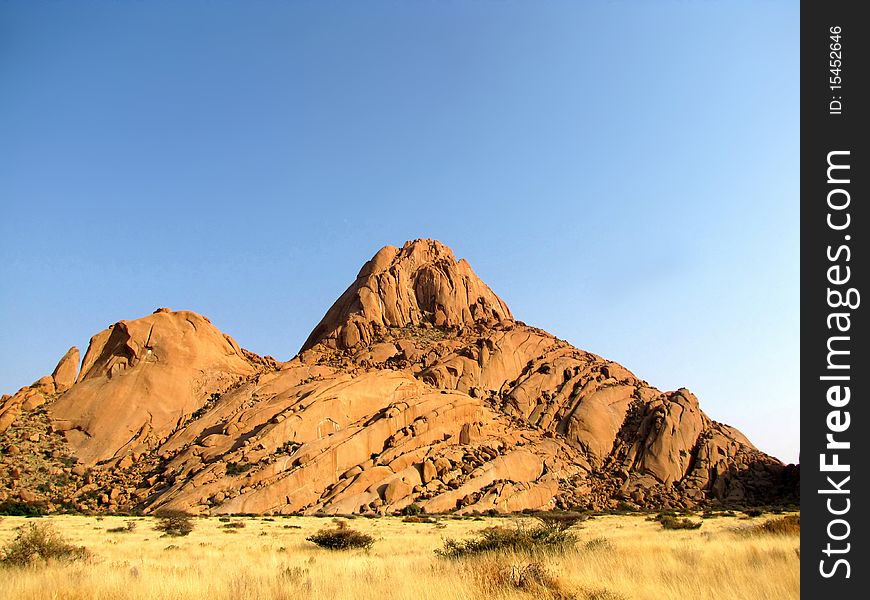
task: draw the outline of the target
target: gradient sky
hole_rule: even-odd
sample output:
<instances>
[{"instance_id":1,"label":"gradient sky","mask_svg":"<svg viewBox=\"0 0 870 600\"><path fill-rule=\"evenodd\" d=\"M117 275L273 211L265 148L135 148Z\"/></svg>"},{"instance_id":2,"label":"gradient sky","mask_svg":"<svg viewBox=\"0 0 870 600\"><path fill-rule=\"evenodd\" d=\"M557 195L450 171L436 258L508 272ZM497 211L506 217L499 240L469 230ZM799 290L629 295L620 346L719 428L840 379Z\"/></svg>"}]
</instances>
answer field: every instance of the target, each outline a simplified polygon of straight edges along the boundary
<instances>
[{"instance_id":1,"label":"gradient sky","mask_svg":"<svg viewBox=\"0 0 870 600\"><path fill-rule=\"evenodd\" d=\"M85 350L89 337L117 320L141 317L162 306L198 311L254 352L289 360L331 304L379 247L421 237L434 237L451 246L508 303L517 318L624 365L659 389L691 388L710 417L741 428L761 449L791 463L798 459L799 171L799 3L722 1L654 2L218 2L1 2L0 14L0 392L12 392L49 372L71 344Z\"/></svg>"}]
</instances>

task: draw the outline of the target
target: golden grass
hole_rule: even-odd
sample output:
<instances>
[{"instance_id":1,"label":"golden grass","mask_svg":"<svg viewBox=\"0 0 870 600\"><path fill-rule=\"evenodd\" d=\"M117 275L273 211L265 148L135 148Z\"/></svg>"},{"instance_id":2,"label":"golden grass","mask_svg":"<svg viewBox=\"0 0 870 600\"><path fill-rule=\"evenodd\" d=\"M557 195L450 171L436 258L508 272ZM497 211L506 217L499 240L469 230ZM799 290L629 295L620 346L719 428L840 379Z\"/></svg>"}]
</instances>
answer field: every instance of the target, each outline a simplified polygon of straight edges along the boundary
<instances>
[{"instance_id":1,"label":"golden grass","mask_svg":"<svg viewBox=\"0 0 870 600\"><path fill-rule=\"evenodd\" d=\"M352 519L348 525L378 538L370 551L329 552L304 539L331 522L313 517L276 518L272 521L244 517L245 528L227 529L216 518L194 519L195 529L188 537L162 537L151 518L55 516L45 518L71 543L87 547L93 553L89 561L0 569L0 599L115 600L119 599L158 600L197 598L212 600L268 600L309 598L315 600L435 600L575 598L579 600L662 599L780 600L799 597L799 536L792 534L775 535L750 533L765 517L742 520L722 518L706 519L701 530L667 531L655 522L634 515L596 517L575 528L580 541L576 552L535 559L511 554L456 561L438 558L434 553L445 537L462 538L483 527L510 524L511 519L461 520L442 519L443 527L425 523L403 523L400 518ZM523 568L536 561L556 584L513 586ZM4 516L0 522L0 546L14 538L18 527L32 520ZM107 533L131 520L138 523L132 532Z\"/></svg>"}]
</instances>

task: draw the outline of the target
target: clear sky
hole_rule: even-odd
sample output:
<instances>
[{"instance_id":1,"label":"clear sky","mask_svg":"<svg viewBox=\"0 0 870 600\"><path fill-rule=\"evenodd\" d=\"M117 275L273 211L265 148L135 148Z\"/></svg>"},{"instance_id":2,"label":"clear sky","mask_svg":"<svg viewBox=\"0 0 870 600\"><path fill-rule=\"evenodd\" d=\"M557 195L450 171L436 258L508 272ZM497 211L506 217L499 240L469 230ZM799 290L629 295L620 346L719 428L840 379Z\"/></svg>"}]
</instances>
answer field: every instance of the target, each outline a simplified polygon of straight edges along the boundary
<instances>
[{"instance_id":1,"label":"clear sky","mask_svg":"<svg viewBox=\"0 0 870 600\"><path fill-rule=\"evenodd\" d=\"M792 463L798 459L799 169L799 5L792 1L530 2L468 1L315 2L131 2L1 2L0 12L0 391L12 392L49 372L64 352L117 320L138 318L162 306L201 312L250 350L288 360L366 260L381 246L429 236L451 245L508 304L517 318L623 364L660 389L690 388L711 418L740 427L761 449Z\"/></svg>"}]
</instances>

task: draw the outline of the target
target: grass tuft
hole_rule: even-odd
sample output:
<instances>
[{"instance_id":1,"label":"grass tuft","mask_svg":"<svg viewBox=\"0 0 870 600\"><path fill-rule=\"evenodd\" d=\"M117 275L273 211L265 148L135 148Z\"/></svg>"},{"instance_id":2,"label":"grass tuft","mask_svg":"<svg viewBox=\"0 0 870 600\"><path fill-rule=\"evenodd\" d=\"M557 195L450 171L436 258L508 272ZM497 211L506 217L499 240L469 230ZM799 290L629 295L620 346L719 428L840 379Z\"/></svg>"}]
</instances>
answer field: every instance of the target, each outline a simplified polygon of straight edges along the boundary
<instances>
[{"instance_id":1,"label":"grass tuft","mask_svg":"<svg viewBox=\"0 0 870 600\"><path fill-rule=\"evenodd\" d=\"M514 565L501 569L492 575L493 582L500 587L517 589L530 594L536 598L545 598L557 600L570 600L574 598L573 594L568 593L563 583L551 573L539 562Z\"/></svg>"},{"instance_id":2,"label":"grass tuft","mask_svg":"<svg viewBox=\"0 0 870 600\"><path fill-rule=\"evenodd\" d=\"M780 518L769 519L751 529L751 533L782 535L800 535L800 515L788 515Z\"/></svg>"},{"instance_id":3,"label":"grass tuft","mask_svg":"<svg viewBox=\"0 0 870 600\"><path fill-rule=\"evenodd\" d=\"M668 515L666 515L658 519L663 529L674 530L691 530L700 528L704 522L700 521L693 521L687 518L679 518Z\"/></svg>"}]
</instances>

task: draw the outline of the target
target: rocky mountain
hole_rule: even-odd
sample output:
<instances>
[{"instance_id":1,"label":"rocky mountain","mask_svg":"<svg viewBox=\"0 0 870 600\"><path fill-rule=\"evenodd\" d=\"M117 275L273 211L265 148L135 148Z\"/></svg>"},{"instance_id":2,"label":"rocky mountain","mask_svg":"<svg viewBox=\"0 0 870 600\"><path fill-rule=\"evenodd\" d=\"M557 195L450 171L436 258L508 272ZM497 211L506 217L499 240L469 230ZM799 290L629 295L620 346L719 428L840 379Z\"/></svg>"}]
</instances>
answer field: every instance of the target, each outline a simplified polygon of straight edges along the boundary
<instances>
[{"instance_id":1,"label":"rocky mountain","mask_svg":"<svg viewBox=\"0 0 870 600\"><path fill-rule=\"evenodd\" d=\"M688 507L712 503L753 504L795 500L797 471L758 450L737 430L708 418L688 389L662 393L622 367L515 319L503 301L445 246L434 240L416 240L398 248L386 246L364 265L355 280L328 311L295 357L284 363L246 351L199 314L161 309L144 318L116 323L93 337L79 367L79 350L71 348L51 375L0 400L0 501L44 504L49 510L182 510L199 514L254 513L259 514L399 512L413 502L428 512L616 507Z\"/></svg>"}]
</instances>

